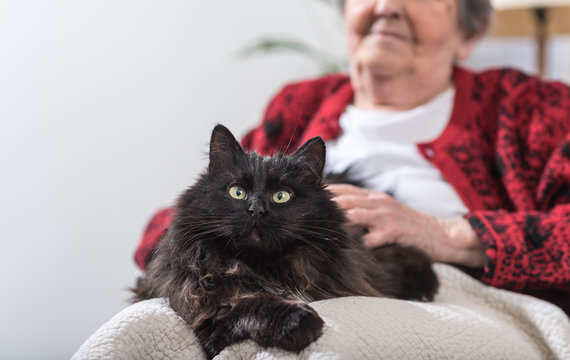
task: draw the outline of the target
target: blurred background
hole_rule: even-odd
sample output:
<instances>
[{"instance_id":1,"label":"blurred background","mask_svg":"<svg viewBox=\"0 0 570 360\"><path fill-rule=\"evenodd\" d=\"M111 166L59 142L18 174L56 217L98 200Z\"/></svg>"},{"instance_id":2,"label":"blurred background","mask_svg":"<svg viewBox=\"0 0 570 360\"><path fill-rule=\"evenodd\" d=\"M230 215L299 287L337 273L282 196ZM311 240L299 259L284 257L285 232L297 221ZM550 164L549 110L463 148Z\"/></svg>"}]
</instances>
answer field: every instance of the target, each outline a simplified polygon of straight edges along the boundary
<instances>
[{"instance_id":1,"label":"blurred background","mask_svg":"<svg viewBox=\"0 0 570 360\"><path fill-rule=\"evenodd\" d=\"M239 137L259 121L266 103L285 82L319 75L331 62L313 61L323 56L341 67L345 57L342 20L337 9L325 0L244 0L240 1L148 0L0 0L0 302L0 359L68 359L88 336L125 306L137 273L132 254L152 213L172 203L206 165L206 154L210 131L216 123L224 123ZM481 42L465 65L475 69L509 65L535 74L537 43L530 35L505 38L489 38ZM546 43L545 77L570 83L570 36L554 35ZM274 39L291 41L287 50L272 52ZM299 45L299 40L319 54L311 58Z\"/></svg>"}]
</instances>

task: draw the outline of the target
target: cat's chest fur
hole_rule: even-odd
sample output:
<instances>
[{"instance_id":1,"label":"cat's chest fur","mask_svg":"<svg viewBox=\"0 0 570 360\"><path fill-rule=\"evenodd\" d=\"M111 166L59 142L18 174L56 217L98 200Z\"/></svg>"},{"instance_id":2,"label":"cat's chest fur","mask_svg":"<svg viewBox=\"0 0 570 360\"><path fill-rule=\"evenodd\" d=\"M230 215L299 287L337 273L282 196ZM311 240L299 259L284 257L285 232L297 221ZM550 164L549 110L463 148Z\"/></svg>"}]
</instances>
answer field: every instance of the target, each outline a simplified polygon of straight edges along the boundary
<instances>
[{"instance_id":1,"label":"cat's chest fur","mask_svg":"<svg viewBox=\"0 0 570 360\"><path fill-rule=\"evenodd\" d=\"M229 276L236 276L249 282L258 284L260 291L282 297L289 300L297 300L305 302L310 302L315 300L311 293L312 287L319 282L323 264L313 264L310 257L307 253L293 252L282 256L277 261L270 261L266 263L257 261L252 264L247 262L247 260L232 260L225 273Z\"/></svg>"}]
</instances>

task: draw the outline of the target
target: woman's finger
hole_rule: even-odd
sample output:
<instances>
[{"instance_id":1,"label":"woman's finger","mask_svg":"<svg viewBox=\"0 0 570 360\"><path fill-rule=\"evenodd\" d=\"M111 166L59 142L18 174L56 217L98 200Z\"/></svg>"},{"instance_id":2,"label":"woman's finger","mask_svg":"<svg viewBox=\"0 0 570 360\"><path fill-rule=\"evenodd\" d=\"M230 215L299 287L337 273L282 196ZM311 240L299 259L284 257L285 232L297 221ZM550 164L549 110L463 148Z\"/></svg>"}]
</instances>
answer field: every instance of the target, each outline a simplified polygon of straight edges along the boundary
<instances>
[{"instance_id":1,"label":"woman's finger","mask_svg":"<svg viewBox=\"0 0 570 360\"><path fill-rule=\"evenodd\" d=\"M392 205L393 199L389 197L382 197L380 192L380 196L366 196L343 194L344 195L335 196L333 199L341 208L347 210L347 209L359 207L369 209L375 209L379 208L388 207Z\"/></svg>"},{"instance_id":2,"label":"woman's finger","mask_svg":"<svg viewBox=\"0 0 570 360\"><path fill-rule=\"evenodd\" d=\"M333 192L334 195L359 195L366 196L370 190L348 184L332 184L327 186L327 189L332 192Z\"/></svg>"},{"instance_id":3,"label":"woman's finger","mask_svg":"<svg viewBox=\"0 0 570 360\"><path fill-rule=\"evenodd\" d=\"M379 226L382 217L379 210L375 209L370 209L359 207L354 207L346 210L347 217L352 224L357 225L361 225L370 228L374 227Z\"/></svg>"},{"instance_id":4,"label":"woman's finger","mask_svg":"<svg viewBox=\"0 0 570 360\"><path fill-rule=\"evenodd\" d=\"M369 249L381 246L390 243L394 243L396 240L387 233L384 233L380 231L374 231L367 234L363 235L362 240L364 246Z\"/></svg>"}]
</instances>

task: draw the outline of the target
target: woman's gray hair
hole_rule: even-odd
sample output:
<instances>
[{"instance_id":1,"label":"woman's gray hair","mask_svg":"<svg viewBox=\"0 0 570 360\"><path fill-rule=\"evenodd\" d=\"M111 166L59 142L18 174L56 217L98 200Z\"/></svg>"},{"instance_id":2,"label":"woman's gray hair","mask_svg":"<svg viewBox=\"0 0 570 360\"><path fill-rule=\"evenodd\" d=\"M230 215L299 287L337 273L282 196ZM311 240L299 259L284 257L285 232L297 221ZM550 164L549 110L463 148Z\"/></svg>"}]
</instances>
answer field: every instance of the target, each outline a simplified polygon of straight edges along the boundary
<instances>
[{"instance_id":1,"label":"woman's gray hair","mask_svg":"<svg viewBox=\"0 0 570 360\"><path fill-rule=\"evenodd\" d=\"M489 0L457 0L459 26L463 31L466 38L469 39L484 35L490 26L493 14L493 8Z\"/></svg>"},{"instance_id":2,"label":"woman's gray hair","mask_svg":"<svg viewBox=\"0 0 570 360\"><path fill-rule=\"evenodd\" d=\"M493 9L490 0L456 0L457 2L459 26L463 31L467 39L471 39L480 36L484 35L490 26L493 14ZM344 9L345 0L339 0L341 9Z\"/></svg>"}]
</instances>

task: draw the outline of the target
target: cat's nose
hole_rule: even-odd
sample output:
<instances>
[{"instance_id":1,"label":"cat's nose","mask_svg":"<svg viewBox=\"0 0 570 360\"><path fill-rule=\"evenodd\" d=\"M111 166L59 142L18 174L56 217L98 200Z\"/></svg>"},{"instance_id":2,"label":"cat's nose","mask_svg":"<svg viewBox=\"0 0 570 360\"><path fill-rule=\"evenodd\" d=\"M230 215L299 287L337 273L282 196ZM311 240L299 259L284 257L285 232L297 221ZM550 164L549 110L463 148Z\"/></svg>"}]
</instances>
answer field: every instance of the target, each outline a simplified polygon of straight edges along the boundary
<instances>
[{"instance_id":1,"label":"cat's nose","mask_svg":"<svg viewBox=\"0 0 570 360\"><path fill-rule=\"evenodd\" d=\"M264 214L265 212L263 208L256 208L254 209L250 208L249 211L251 212L252 216L260 216Z\"/></svg>"},{"instance_id":2,"label":"cat's nose","mask_svg":"<svg viewBox=\"0 0 570 360\"><path fill-rule=\"evenodd\" d=\"M253 199L248 209L248 210L252 215L253 216L259 216L264 214L266 210L262 200L258 199Z\"/></svg>"}]
</instances>

